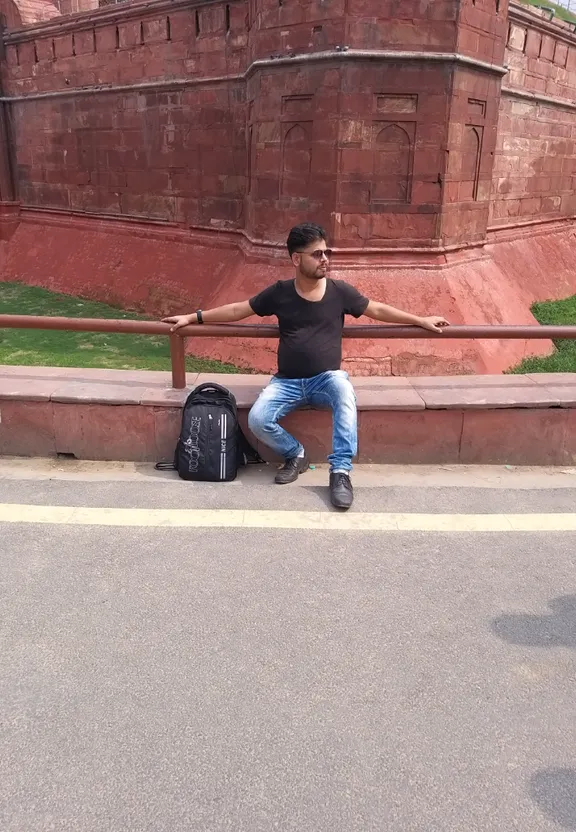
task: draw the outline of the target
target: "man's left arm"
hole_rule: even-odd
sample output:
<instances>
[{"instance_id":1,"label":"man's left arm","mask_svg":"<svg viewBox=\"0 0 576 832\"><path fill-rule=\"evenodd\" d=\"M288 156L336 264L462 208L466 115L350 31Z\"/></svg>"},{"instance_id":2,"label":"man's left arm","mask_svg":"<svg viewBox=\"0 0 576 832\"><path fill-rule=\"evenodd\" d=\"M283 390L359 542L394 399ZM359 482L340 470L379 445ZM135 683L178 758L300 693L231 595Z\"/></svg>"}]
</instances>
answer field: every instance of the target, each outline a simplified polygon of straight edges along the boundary
<instances>
[{"instance_id":1,"label":"man's left arm","mask_svg":"<svg viewBox=\"0 0 576 832\"><path fill-rule=\"evenodd\" d=\"M449 322L444 318L440 316L421 317L369 299L363 295L354 287L343 281L334 281L342 293L344 313L358 318L364 315L370 318L381 322L395 324L414 325L434 332L441 333L445 327L449 326Z\"/></svg>"},{"instance_id":2,"label":"man's left arm","mask_svg":"<svg viewBox=\"0 0 576 832\"><path fill-rule=\"evenodd\" d=\"M386 323L396 324L413 325L435 332L442 333L444 327L449 326L449 322L442 316L432 316L422 317L400 310L388 305L370 300L364 312L364 315L374 320Z\"/></svg>"}]
</instances>

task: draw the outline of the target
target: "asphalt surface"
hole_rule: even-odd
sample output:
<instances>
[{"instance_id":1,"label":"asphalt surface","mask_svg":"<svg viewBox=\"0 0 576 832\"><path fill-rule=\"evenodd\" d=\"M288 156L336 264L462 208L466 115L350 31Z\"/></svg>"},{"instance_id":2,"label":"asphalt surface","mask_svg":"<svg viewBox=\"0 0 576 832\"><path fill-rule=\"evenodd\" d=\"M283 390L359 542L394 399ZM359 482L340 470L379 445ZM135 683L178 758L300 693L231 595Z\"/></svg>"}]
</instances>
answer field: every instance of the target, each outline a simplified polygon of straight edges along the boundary
<instances>
[{"instance_id":1,"label":"asphalt surface","mask_svg":"<svg viewBox=\"0 0 576 832\"><path fill-rule=\"evenodd\" d=\"M112 528L0 523L0 831L73 830L77 832L272 832L549 832L576 827L576 533L393 533L244 529ZM231 486L193 486L141 471L121 477L113 470L42 475L33 465L3 470L0 463L0 503L138 508L261 508L329 511L322 472L311 472L310 484L280 489L269 484L270 471L256 472ZM443 513L574 512L576 477L573 471L535 473L487 478L471 470L455 486L453 470L421 487L417 476L373 469L358 473L355 513L389 511Z\"/></svg>"}]
</instances>

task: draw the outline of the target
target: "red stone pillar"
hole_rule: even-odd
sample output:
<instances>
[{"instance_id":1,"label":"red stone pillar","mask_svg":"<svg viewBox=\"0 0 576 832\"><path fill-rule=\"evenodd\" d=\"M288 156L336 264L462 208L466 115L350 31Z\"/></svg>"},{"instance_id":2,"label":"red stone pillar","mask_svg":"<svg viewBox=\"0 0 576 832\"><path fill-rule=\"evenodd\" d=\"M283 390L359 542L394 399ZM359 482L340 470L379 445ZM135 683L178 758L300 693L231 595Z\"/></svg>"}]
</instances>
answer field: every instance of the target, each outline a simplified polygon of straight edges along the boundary
<instances>
[{"instance_id":1,"label":"red stone pillar","mask_svg":"<svg viewBox=\"0 0 576 832\"><path fill-rule=\"evenodd\" d=\"M453 67L447 135L442 218L439 235L443 245L458 246L485 240L489 213L501 87L504 71L498 68L503 64L508 28L508 0L461 0L459 12L456 52L464 59ZM467 66L466 57L471 61Z\"/></svg>"},{"instance_id":2,"label":"red stone pillar","mask_svg":"<svg viewBox=\"0 0 576 832\"><path fill-rule=\"evenodd\" d=\"M507 0L308 0L250 0L250 47L253 64L249 82L250 189L247 202L247 231L256 239L281 241L292 222L313 218L326 225L339 249L377 251L393 248L427 249L476 242L485 238L507 14Z\"/></svg>"},{"instance_id":3,"label":"red stone pillar","mask_svg":"<svg viewBox=\"0 0 576 832\"><path fill-rule=\"evenodd\" d=\"M333 52L343 41L345 28L344 0L285 0L249 0L251 74L248 81L250 162L250 184L247 202L247 231L257 239L284 242L289 226L305 219L315 219L331 230L337 195L337 150L339 131L340 68L338 58L326 61L318 58L320 54Z\"/></svg>"},{"instance_id":4,"label":"red stone pillar","mask_svg":"<svg viewBox=\"0 0 576 832\"><path fill-rule=\"evenodd\" d=\"M0 102L0 240L10 239L19 223L20 206L16 199L12 166L12 156L10 142L10 137L8 103ZM0 42L3 46L3 27L0 26ZM4 61L4 51L3 47L0 54L0 60ZM0 96L3 86L0 79Z\"/></svg>"}]
</instances>

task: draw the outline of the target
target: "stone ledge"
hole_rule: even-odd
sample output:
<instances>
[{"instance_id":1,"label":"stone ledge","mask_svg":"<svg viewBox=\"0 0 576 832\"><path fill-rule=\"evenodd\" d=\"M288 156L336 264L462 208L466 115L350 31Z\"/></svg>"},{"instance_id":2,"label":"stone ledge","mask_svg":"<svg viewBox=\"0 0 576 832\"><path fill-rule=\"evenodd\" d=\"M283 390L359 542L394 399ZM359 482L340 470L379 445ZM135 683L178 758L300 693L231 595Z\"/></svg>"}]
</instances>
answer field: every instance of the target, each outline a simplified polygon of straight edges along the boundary
<instances>
[{"instance_id":1,"label":"stone ledge","mask_svg":"<svg viewBox=\"0 0 576 832\"><path fill-rule=\"evenodd\" d=\"M576 374L546 374L540 375L385 378L353 378L359 409L359 463L461 463L555 465L572 465L576 460ZM170 460L180 427L182 404L189 390L173 391L168 373L21 367L0 367L0 454L30 456L73 455L80 459L148 461ZM305 444L313 462L323 462L331 444L331 418L327 411L303 410L291 414L282 423ZM247 411L268 380L269 376L192 374L188 378L189 389L209 379L224 384L237 396L240 423L247 432ZM257 446L266 460L275 461L266 448Z\"/></svg>"},{"instance_id":2,"label":"stone ledge","mask_svg":"<svg viewBox=\"0 0 576 832\"><path fill-rule=\"evenodd\" d=\"M266 375L188 374L186 391L173 390L169 373L148 371L0 366L0 400L45 401L68 403L123 405L147 405L157 407L180 407L189 393L198 384L215 381L229 388L235 395L240 409L248 409L271 378ZM352 381L356 391L358 410L482 409L576 407L576 373L505 375L406 377L353 377Z\"/></svg>"}]
</instances>

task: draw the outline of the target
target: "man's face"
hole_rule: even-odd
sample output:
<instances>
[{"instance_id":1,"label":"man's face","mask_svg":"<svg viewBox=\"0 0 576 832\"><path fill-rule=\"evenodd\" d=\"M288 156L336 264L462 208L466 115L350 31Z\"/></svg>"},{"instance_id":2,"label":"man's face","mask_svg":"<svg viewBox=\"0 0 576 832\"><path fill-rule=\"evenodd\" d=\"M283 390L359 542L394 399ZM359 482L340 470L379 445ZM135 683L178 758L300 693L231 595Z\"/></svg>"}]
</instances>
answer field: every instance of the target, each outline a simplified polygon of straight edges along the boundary
<instances>
[{"instance_id":1,"label":"man's face","mask_svg":"<svg viewBox=\"0 0 576 832\"><path fill-rule=\"evenodd\" d=\"M320 280L326 276L329 262L329 257L331 253L323 239L320 239L313 242L298 252L294 254L295 265L298 267L301 274L310 279Z\"/></svg>"}]
</instances>

